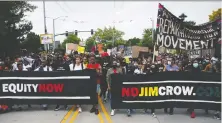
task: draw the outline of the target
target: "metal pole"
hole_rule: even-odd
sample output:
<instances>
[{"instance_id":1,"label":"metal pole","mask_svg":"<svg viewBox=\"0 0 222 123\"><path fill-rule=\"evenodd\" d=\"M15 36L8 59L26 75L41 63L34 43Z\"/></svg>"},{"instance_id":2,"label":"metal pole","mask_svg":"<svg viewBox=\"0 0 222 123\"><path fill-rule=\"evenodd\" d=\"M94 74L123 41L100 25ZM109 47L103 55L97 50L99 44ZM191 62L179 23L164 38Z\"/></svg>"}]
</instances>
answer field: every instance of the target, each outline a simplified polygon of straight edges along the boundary
<instances>
[{"instance_id":1,"label":"metal pole","mask_svg":"<svg viewBox=\"0 0 222 123\"><path fill-rule=\"evenodd\" d=\"M152 23L152 40L154 44L153 55L152 63L153 61L154 63L155 55L156 50L155 52L156 43L154 41L154 21L155 20L151 19Z\"/></svg>"},{"instance_id":2,"label":"metal pole","mask_svg":"<svg viewBox=\"0 0 222 123\"><path fill-rule=\"evenodd\" d=\"M53 43L53 53L55 49L55 19L53 19L53 40L54 38Z\"/></svg>"},{"instance_id":3,"label":"metal pole","mask_svg":"<svg viewBox=\"0 0 222 123\"><path fill-rule=\"evenodd\" d=\"M45 6L45 0L43 0L43 8L44 22L44 31L46 35L47 33L46 21L46 17ZM47 49L47 45L44 44L44 47L46 51Z\"/></svg>"}]
</instances>

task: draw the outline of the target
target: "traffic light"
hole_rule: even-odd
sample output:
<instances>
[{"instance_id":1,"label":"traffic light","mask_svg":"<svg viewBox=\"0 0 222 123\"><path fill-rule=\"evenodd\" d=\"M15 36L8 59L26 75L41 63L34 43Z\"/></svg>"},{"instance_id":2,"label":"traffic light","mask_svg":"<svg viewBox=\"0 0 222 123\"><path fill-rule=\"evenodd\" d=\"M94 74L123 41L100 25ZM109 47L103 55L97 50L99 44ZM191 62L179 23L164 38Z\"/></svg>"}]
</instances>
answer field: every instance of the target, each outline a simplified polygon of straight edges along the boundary
<instances>
[{"instance_id":1,"label":"traffic light","mask_svg":"<svg viewBox=\"0 0 222 123\"><path fill-rule=\"evenodd\" d=\"M91 35L93 35L94 31L93 33L93 29L91 29Z\"/></svg>"},{"instance_id":2,"label":"traffic light","mask_svg":"<svg viewBox=\"0 0 222 123\"><path fill-rule=\"evenodd\" d=\"M77 36L78 35L78 31L76 29L75 31L75 35Z\"/></svg>"},{"instance_id":3,"label":"traffic light","mask_svg":"<svg viewBox=\"0 0 222 123\"><path fill-rule=\"evenodd\" d=\"M68 31L66 31L65 35L68 36Z\"/></svg>"}]
</instances>

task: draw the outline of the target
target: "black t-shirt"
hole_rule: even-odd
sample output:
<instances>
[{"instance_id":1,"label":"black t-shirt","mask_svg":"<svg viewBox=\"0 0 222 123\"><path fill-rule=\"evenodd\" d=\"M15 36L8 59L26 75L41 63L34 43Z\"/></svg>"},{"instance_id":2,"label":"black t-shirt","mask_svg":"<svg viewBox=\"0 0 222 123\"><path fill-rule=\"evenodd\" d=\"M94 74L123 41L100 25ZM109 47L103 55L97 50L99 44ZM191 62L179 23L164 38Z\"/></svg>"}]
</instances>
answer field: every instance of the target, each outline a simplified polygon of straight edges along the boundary
<instances>
[{"instance_id":1,"label":"black t-shirt","mask_svg":"<svg viewBox=\"0 0 222 123\"><path fill-rule=\"evenodd\" d=\"M54 71L70 71L69 65L65 63L61 63L63 64L57 64L53 65Z\"/></svg>"},{"instance_id":2,"label":"black t-shirt","mask_svg":"<svg viewBox=\"0 0 222 123\"><path fill-rule=\"evenodd\" d=\"M164 65L163 64L159 64L157 65L158 71L159 72L163 72L164 68Z\"/></svg>"}]
</instances>

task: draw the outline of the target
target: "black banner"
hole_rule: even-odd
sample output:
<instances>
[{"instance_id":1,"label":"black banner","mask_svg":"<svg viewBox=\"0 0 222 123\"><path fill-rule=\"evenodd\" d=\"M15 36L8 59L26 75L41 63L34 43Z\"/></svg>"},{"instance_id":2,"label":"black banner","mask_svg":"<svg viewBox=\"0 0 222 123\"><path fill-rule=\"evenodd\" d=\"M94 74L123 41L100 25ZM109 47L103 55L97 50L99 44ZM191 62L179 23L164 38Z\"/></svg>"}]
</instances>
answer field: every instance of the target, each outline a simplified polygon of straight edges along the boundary
<instances>
[{"instance_id":1,"label":"black banner","mask_svg":"<svg viewBox=\"0 0 222 123\"><path fill-rule=\"evenodd\" d=\"M156 42L157 46L162 46L167 48L176 49L190 50L193 49L197 50L200 49L205 49L214 48L217 41L220 36L221 30L221 18L215 21L196 26L190 24L178 18L166 9L163 5L159 4L157 21L156 38Z\"/></svg>"},{"instance_id":2,"label":"black banner","mask_svg":"<svg viewBox=\"0 0 222 123\"><path fill-rule=\"evenodd\" d=\"M157 108L162 108L167 107L165 108L174 107L183 108L206 109L216 109L220 110L221 104L221 74L201 73L179 72L161 72L163 73L158 73L146 75L112 75L111 91L112 99L111 105L113 109L135 109L154 108L159 109Z\"/></svg>"},{"instance_id":3,"label":"black banner","mask_svg":"<svg viewBox=\"0 0 222 123\"><path fill-rule=\"evenodd\" d=\"M97 104L96 83L96 70L83 70L85 71L69 72L0 72L0 104Z\"/></svg>"}]
</instances>

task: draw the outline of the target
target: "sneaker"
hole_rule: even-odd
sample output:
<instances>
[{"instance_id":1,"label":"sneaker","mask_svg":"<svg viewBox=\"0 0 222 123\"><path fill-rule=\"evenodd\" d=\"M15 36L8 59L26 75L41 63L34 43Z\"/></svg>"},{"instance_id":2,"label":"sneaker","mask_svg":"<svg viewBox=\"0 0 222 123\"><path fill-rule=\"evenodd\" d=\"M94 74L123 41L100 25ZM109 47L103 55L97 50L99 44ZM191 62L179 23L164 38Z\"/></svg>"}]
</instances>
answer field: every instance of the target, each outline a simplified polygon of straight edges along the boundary
<instances>
[{"instance_id":1,"label":"sneaker","mask_svg":"<svg viewBox=\"0 0 222 123\"><path fill-rule=\"evenodd\" d=\"M65 105L64 108L66 110L68 110L69 109L67 105Z\"/></svg>"},{"instance_id":2,"label":"sneaker","mask_svg":"<svg viewBox=\"0 0 222 123\"><path fill-rule=\"evenodd\" d=\"M157 116L156 117L155 113L152 113L152 117L156 118Z\"/></svg>"},{"instance_id":3,"label":"sneaker","mask_svg":"<svg viewBox=\"0 0 222 123\"><path fill-rule=\"evenodd\" d=\"M111 114L109 115L114 116L115 114L115 109L112 109L111 112Z\"/></svg>"},{"instance_id":4,"label":"sneaker","mask_svg":"<svg viewBox=\"0 0 222 123\"><path fill-rule=\"evenodd\" d=\"M129 109L127 109L127 116L130 117L131 115L131 110Z\"/></svg>"},{"instance_id":5,"label":"sneaker","mask_svg":"<svg viewBox=\"0 0 222 123\"><path fill-rule=\"evenodd\" d=\"M149 113L148 109L144 109L144 113Z\"/></svg>"},{"instance_id":6,"label":"sneaker","mask_svg":"<svg viewBox=\"0 0 222 123\"><path fill-rule=\"evenodd\" d=\"M53 110L58 111L60 108L60 106L55 106L57 107Z\"/></svg>"},{"instance_id":7,"label":"sneaker","mask_svg":"<svg viewBox=\"0 0 222 123\"><path fill-rule=\"evenodd\" d=\"M214 116L215 119L221 120L220 114L219 113L215 113Z\"/></svg>"},{"instance_id":8,"label":"sneaker","mask_svg":"<svg viewBox=\"0 0 222 123\"><path fill-rule=\"evenodd\" d=\"M22 107L19 107L15 110L17 111L21 111L22 109Z\"/></svg>"},{"instance_id":9,"label":"sneaker","mask_svg":"<svg viewBox=\"0 0 222 123\"><path fill-rule=\"evenodd\" d=\"M195 118L196 116L194 111L192 111L190 116L191 118Z\"/></svg>"},{"instance_id":10,"label":"sneaker","mask_svg":"<svg viewBox=\"0 0 222 123\"><path fill-rule=\"evenodd\" d=\"M82 112L82 108L80 106L78 109L79 114L80 113Z\"/></svg>"},{"instance_id":11,"label":"sneaker","mask_svg":"<svg viewBox=\"0 0 222 123\"><path fill-rule=\"evenodd\" d=\"M90 109L90 113L96 112L94 111L96 110L95 107L92 107L91 111Z\"/></svg>"},{"instance_id":12,"label":"sneaker","mask_svg":"<svg viewBox=\"0 0 222 123\"><path fill-rule=\"evenodd\" d=\"M98 115L99 114L99 110L97 109L95 109L95 114Z\"/></svg>"},{"instance_id":13,"label":"sneaker","mask_svg":"<svg viewBox=\"0 0 222 123\"><path fill-rule=\"evenodd\" d=\"M168 113L171 115L173 115L173 112Z\"/></svg>"},{"instance_id":14,"label":"sneaker","mask_svg":"<svg viewBox=\"0 0 222 123\"><path fill-rule=\"evenodd\" d=\"M47 107L43 107L44 110L47 110L49 108Z\"/></svg>"},{"instance_id":15,"label":"sneaker","mask_svg":"<svg viewBox=\"0 0 222 123\"><path fill-rule=\"evenodd\" d=\"M164 108L164 113L168 113L167 108Z\"/></svg>"}]
</instances>

